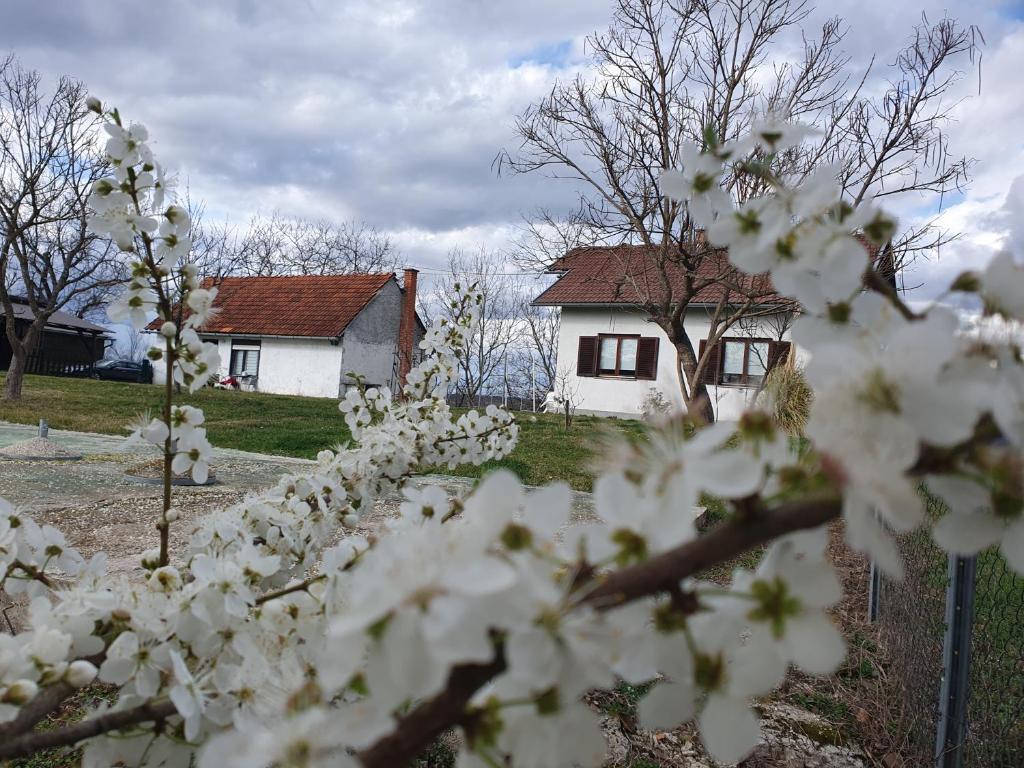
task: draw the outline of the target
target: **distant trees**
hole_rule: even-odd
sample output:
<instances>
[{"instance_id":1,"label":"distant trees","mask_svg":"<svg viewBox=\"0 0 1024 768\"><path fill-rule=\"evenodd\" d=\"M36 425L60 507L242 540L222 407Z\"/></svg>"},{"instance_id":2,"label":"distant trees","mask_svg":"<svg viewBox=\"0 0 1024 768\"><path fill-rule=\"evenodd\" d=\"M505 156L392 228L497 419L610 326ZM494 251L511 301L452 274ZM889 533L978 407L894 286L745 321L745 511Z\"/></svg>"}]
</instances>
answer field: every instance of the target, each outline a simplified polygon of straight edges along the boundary
<instances>
[{"instance_id":1,"label":"distant trees","mask_svg":"<svg viewBox=\"0 0 1024 768\"><path fill-rule=\"evenodd\" d=\"M549 243L603 244L638 243L650 254L649 270L625 287L637 293L635 304L666 332L676 351L683 401L710 420L714 415L700 373L706 361L682 324L688 307L707 285L722 286L720 306L712 312L708 349L729 328L758 307L763 297L738 282L734 271L724 268L709 276L705 262L714 252L698 236L686 206L662 197L657 181L663 169L680 169L684 146L727 142L747 135L756 123L770 117L813 125L820 131L806 143L769 156L750 156L790 183L798 183L819 167L833 166L846 198L854 205L873 197L913 193L941 194L966 182L970 160L951 151L944 129L952 109L951 88L959 76L958 61L974 52L974 30L945 17L935 23L923 18L905 49L897 54L889 83L881 88L866 87L869 72L850 76L850 58L841 51L845 32L840 18L829 18L816 32L806 28L813 6L803 0L616 0L611 27L586 39L594 70L555 84L548 95L526 109L515 123L520 144L499 154L496 163L500 171L540 173L577 182L578 202L570 217L543 217L536 229ZM946 234L928 225L899 233L887 249L897 269L916 254L949 239ZM740 171L722 179L723 190L737 203L765 193L765 175ZM791 40L803 41L795 57L782 50Z\"/></svg>"},{"instance_id":2,"label":"distant trees","mask_svg":"<svg viewBox=\"0 0 1024 768\"><path fill-rule=\"evenodd\" d=\"M99 147L95 115L85 108L86 90L84 84L66 77L58 80L51 94L44 91L39 73L24 69L12 55L0 61L0 304L4 311L4 333L14 355L5 380L4 400L20 399L29 354L38 345L49 317L61 309L84 315L104 305L113 287L126 279L124 263L108 242L88 232L86 202L92 184L109 170ZM27 326L16 323L15 299L23 298L30 318Z\"/></svg>"},{"instance_id":3,"label":"distant trees","mask_svg":"<svg viewBox=\"0 0 1024 768\"><path fill-rule=\"evenodd\" d=\"M192 214L193 227L191 259L204 277L303 275L391 272L400 267L400 253L389 236L365 222L354 221L337 223L326 220L292 217L276 212L266 216L254 215L243 229L206 221L203 203L191 203L186 206Z\"/></svg>"},{"instance_id":4,"label":"distant trees","mask_svg":"<svg viewBox=\"0 0 1024 768\"><path fill-rule=\"evenodd\" d=\"M538 291L529 275L515 272L506 254L481 248L474 251L456 249L450 252L446 269L440 275L431 275L424 281L428 288L421 297L421 313L428 322L440 317L458 321L459 302L455 301L460 287L475 284L482 295L481 319L460 362L460 376L452 395L458 405L477 405L482 395L499 396L531 401L536 396L538 409L556 377L559 313L553 308L532 306L530 302Z\"/></svg>"}]
</instances>

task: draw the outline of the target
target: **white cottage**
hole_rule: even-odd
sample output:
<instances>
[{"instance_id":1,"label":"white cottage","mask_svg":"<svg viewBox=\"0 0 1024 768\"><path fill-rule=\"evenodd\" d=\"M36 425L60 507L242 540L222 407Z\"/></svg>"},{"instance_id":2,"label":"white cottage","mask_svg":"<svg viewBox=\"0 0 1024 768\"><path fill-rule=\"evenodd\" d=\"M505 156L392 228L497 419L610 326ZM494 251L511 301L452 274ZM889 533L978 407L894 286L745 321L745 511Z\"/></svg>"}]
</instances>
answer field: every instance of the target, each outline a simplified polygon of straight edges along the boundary
<instances>
[{"instance_id":1,"label":"white cottage","mask_svg":"<svg viewBox=\"0 0 1024 768\"><path fill-rule=\"evenodd\" d=\"M550 268L560 278L534 301L535 305L561 307L558 358L559 382L573 398L579 413L621 416L641 416L656 400L681 409L680 374L675 349L667 335L642 308L640 298L657 298L662 285L642 245L574 248ZM747 294L755 293L759 317L733 326L712 350L704 377L718 419L736 418L755 395L768 370L786 358L790 351L787 306L773 293L766 277L745 277ZM684 322L689 337L703 354L714 311L732 298L714 277L729 267L723 254L705 259L697 285L705 284L688 307ZM669 274L673 294L681 294L681 274Z\"/></svg>"},{"instance_id":2,"label":"white cottage","mask_svg":"<svg viewBox=\"0 0 1024 768\"><path fill-rule=\"evenodd\" d=\"M406 268L402 287L393 273L307 276L253 277L228 277L205 281L204 287L217 286L216 313L199 332L202 340L218 343L222 363L221 378L231 376L241 381L247 390L338 399L360 377L367 386L390 386L394 391L414 363L425 328L415 312L417 270Z\"/></svg>"}]
</instances>

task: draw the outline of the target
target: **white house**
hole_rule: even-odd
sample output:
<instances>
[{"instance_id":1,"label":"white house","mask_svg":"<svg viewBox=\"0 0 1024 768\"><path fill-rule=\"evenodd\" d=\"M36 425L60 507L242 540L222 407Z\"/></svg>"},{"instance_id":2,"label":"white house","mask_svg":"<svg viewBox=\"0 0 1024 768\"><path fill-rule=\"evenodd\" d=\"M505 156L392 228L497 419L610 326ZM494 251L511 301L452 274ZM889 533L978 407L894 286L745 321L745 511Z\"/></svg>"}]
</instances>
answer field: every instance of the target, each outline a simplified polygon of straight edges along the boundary
<instances>
[{"instance_id":1,"label":"white house","mask_svg":"<svg viewBox=\"0 0 1024 768\"><path fill-rule=\"evenodd\" d=\"M561 307L558 353L559 384L572 396L578 412L601 415L636 416L644 413L657 398L677 409L682 407L679 367L675 349L668 336L641 307L644 299L659 298L662 285L642 245L576 248L557 261L550 270L560 278L533 301L535 305ZM745 320L726 333L711 352L703 377L718 419L737 418L757 392L766 372L790 354L788 305L773 293L765 276L742 276L749 294L757 295L758 318ZM704 352L714 311L732 297L714 276L729 268L724 255L706 258L699 269L707 283L690 303L683 324L698 354ZM669 271L671 295L680 295L682 275Z\"/></svg>"},{"instance_id":2,"label":"white house","mask_svg":"<svg viewBox=\"0 0 1024 768\"><path fill-rule=\"evenodd\" d=\"M338 398L360 377L367 386L388 386L396 389L416 357L425 328L415 312L417 270L406 269L403 288L392 273L370 274L262 277L228 277L204 281L204 287L216 286L215 314L200 330L201 339L218 344L222 365L220 377L234 376L248 389L271 393Z\"/></svg>"}]
</instances>

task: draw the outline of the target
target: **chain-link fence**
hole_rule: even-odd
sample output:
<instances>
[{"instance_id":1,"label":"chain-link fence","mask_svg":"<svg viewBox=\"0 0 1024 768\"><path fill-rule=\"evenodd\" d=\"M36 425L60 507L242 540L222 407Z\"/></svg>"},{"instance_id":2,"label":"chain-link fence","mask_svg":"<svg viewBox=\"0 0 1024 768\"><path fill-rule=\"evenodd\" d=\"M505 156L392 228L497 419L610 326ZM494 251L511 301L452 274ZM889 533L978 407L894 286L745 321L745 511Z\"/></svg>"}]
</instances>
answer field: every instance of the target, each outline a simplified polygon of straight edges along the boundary
<instances>
[{"instance_id":1,"label":"chain-link fence","mask_svg":"<svg viewBox=\"0 0 1024 768\"><path fill-rule=\"evenodd\" d=\"M891 660L888 673L894 698L890 728L906 737L905 752L916 764L948 767L1016 768L1024 763L1024 580L1011 571L996 550L990 550L971 558L949 557L933 543L926 529L897 537L906 572L903 582L894 582L873 572L871 591L872 616L879 624L880 636Z\"/></svg>"},{"instance_id":2,"label":"chain-link fence","mask_svg":"<svg viewBox=\"0 0 1024 768\"><path fill-rule=\"evenodd\" d=\"M934 755L939 717L939 696L943 670L943 643L948 579L946 554L935 545L926 531L920 529L896 539L905 564L905 575L902 581L891 581L874 571L872 607L880 627L880 636L891 660L889 676L897 696L891 709L893 721L887 726L906 736L906 754L923 762Z\"/></svg>"},{"instance_id":3,"label":"chain-link fence","mask_svg":"<svg viewBox=\"0 0 1024 768\"><path fill-rule=\"evenodd\" d=\"M979 555L976 562L973 621L971 636L970 667L967 712L966 766L1024 766L1024 579L1014 573L998 553L990 550Z\"/></svg>"}]
</instances>

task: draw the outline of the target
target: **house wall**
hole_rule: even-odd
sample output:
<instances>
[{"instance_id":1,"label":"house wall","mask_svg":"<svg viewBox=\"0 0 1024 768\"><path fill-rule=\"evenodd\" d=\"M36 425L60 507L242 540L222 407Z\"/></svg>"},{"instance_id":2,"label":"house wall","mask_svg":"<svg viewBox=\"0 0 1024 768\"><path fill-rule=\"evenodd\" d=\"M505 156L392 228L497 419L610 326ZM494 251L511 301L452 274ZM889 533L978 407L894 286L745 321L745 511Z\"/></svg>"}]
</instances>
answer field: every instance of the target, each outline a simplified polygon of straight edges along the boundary
<instances>
[{"instance_id":1,"label":"house wall","mask_svg":"<svg viewBox=\"0 0 1024 768\"><path fill-rule=\"evenodd\" d=\"M402 293L396 281L389 281L351 322L343 333L341 345L343 350L341 369L342 394L345 387L356 380L349 375L355 373L363 377L364 383L369 386L388 386L395 389L397 372L397 347L402 304Z\"/></svg>"},{"instance_id":2,"label":"house wall","mask_svg":"<svg viewBox=\"0 0 1024 768\"><path fill-rule=\"evenodd\" d=\"M341 345L333 345L325 339L281 338L261 338L260 343L260 354L256 389L261 392L331 398L338 398L342 353ZM232 338L216 337L206 340L217 343L222 364L217 379L228 377L230 369ZM164 380L164 363L154 363L154 384L162 384ZM255 337L237 337L238 342L251 342Z\"/></svg>"},{"instance_id":3,"label":"house wall","mask_svg":"<svg viewBox=\"0 0 1024 768\"><path fill-rule=\"evenodd\" d=\"M569 391L576 389L579 413L621 416L637 416L643 413L646 400L657 391L675 408L682 409L682 401L675 350L667 335L642 313L635 310L615 308L584 308L562 307L558 353L558 373L568 372ZM658 337L659 341L657 376L655 380L639 380L575 376L579 337L597 335L602 333L633 334ZM756 393L754 388L718 385L708 387L717 418L727 420L738 418ZM695 308L686 313L685 328L696 349L701 339L707 338L710 323L707 310ZM766 329L764 336L772 338L776 335Z\"/></svg>"},{"instance_id":4,"label":"house wall","mask_svg":"<svg viewBox=\"0 0 1024 768\"><path fill-rule=\"evenodd\" d=\"M292 338L286 339L262 338L256 389L263 392L331 398L338 398L340 372L342 368L342 350L340 345L332 345L329 340ZM231 358L222 356L222 365L226 370Z\"/></svg>"}]
</instances>

